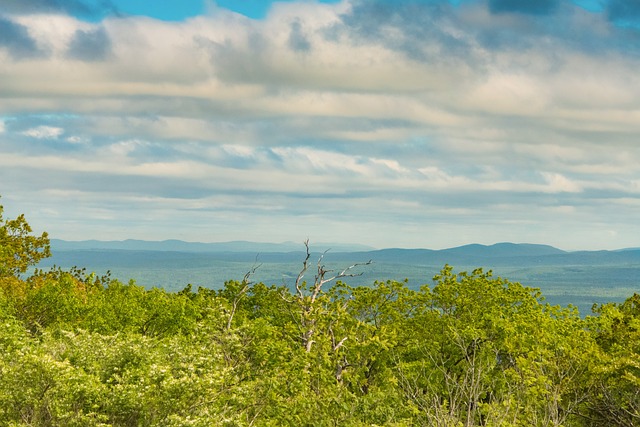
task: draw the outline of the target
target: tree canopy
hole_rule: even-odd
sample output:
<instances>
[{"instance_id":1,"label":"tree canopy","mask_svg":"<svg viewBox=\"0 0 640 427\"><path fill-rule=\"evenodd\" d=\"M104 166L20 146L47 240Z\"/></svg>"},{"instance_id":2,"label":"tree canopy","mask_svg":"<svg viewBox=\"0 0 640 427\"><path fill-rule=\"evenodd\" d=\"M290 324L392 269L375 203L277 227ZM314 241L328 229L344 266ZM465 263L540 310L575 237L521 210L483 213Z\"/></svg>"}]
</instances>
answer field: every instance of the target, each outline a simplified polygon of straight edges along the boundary
<instances>
[{"instance_id":1,"label":"tree canopy","mask_svg":"<svg viewBox=\"0 0 640 427\"><path fill-rule=\"evenodd\" d=\"M0 277L15 276L21 273L25 273L30 266L34 266L43 258L51 256L49 241L46 231L39 237L31 234L32 230L25 218L23 214L12 220L3 218L3 206L0 204Z\"/></svg>"},{"instance_id":2,"label":"tree canopy","mask_svg":"<svg viewBox=\"0 0 640 427\"><path fill-rule=\"evenodd\" d=\"M332 281L319 259L315 278L306 283L307 260L301 260L301 275L286 287L251 282L250 273L239 281L229 280L222 290L186 287L175 294L159 288L148 289L80 269L41 271L22 278L28 267L49 254L47 235L35 237L22 216L12 222L2 220L0 278L0 426L425 426L578 426L640 426L640 295L632 295L625 303L596 306L591 316L581 317L576 309L547 305L539 290L482 271L456 272L449 265L416 291L403 282L375 282L370 286L352 287L345 283L351 270L347 268Z\"/></svg>"}]
</instances>

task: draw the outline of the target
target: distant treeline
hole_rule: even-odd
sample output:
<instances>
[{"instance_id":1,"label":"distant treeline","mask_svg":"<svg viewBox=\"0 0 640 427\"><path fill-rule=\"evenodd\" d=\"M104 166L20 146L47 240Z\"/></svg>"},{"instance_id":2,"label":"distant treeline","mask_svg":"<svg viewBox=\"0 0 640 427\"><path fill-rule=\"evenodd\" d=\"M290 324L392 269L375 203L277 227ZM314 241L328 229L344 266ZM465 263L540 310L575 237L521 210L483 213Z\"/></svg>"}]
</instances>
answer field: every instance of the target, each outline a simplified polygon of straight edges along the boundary
<instances>
[{"instance_id":1,"label":"distant treeline","mask_svg":"<svg viewBox=\"0 0 640 427\"><path fill-rule=\"evenodd\" d=\"M241 280L227 282L222 290L187 287L179 292L151 289L74 269L40 271L23 278L27 269L49 254L47 235L33 236L25 219L3 220L0 207L0 426L313 426L640 426L640 295L631 295L624 303L598 305L591 316L581 318L576 309L546 305L538 291L479 270L457 273L447 265L434 279L434 284L413 291L400 281L379 282L369 286L352 287L347 284L352 268L331 272L318 260L302 257L300 271L291 288L252 283L252 270Z\"/></svg>"}]
</instances>

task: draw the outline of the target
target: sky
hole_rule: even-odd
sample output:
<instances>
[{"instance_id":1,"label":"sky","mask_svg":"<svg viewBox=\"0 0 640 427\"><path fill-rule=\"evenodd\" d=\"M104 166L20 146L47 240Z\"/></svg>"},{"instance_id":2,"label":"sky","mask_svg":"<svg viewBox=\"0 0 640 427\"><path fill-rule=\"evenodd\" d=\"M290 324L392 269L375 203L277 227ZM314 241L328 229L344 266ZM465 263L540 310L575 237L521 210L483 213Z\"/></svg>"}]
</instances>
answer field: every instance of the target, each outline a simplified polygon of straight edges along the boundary
<instances>
[{"instance_id":1,"label":"sky","mask_svg":"<svg viewBox=\"0 0 640 427\"><path fill-rule=\"evenodd\" d=\"M24 213L34 230L63 240L175 239L204 242L243 240L266 242L298 241L356 243L377 247L444 248L472 243L491 244L504 241L549 244L567 250L640 247L640 0L345 0L341 1L181 0L1 0L0 5L0 193L5 219Z\"/></svg>"}]
</instances>

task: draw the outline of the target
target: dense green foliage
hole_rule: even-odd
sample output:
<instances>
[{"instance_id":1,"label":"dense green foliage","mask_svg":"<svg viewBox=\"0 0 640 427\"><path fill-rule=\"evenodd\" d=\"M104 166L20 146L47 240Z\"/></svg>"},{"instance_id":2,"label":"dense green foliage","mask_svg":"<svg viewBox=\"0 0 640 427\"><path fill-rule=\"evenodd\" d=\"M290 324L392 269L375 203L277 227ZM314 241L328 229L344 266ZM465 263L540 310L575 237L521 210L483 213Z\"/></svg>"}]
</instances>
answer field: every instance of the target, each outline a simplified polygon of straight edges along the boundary
<instances>
[{"instance_id":1,"label":"dense green foliage","mask_svg":"<svg viewBox=\"0 0 640 427\"><path fill-rule=\"evenodd\" d=\"M11 276L26 272L28 267L35 264L43 258L50 256L49 240L46 232L39 237L30 235L33 231L23 215L18 216L15 220L3 220L3 206L0 205L0 278Z\"/></svg>"},{"instance_id":2,"label":"dense green foliage","mask_svg":"<svg viewBox=\"0 0 640 427\"><path fill-rule=\"evenodd\" d=\"M299 279L289 288L250 283L250 275L241 281L230 281L219 291L201 288L172 293L75 270L38 271L26 278L19 274L49 252L46 236L32 238L23 217L16 222L2 220L0 209L0 350L0 425L15 426L415 426L640 426L640 295L634 295L625 302L596 307L593 315L582 319L575 309L545 305L538 291L482 272L456 273L447 265L433 281L416 292L400 282L376 283L369 287L353 287L330 279L319 261L315 279L304 283L308 257L304 262Z\"/></svg>"}]
</instances>

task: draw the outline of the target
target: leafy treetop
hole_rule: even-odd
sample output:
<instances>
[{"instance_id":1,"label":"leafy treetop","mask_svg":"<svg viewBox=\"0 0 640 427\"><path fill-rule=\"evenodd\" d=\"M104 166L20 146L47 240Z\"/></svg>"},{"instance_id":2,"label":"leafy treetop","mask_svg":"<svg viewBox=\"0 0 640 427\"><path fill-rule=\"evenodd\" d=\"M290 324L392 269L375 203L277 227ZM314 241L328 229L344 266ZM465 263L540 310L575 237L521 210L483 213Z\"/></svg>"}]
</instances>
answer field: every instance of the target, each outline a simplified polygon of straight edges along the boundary
<instances>
[{"instance_id":1,"label":"leafy treetop","mask_svg":"<svg viewBox=\"0 0 640 427\"><path fill-rule=\"evenodd\" d=\"M50 243L47 232L43 232L41 236L32 235L32 229L26 220L23 214L12 220L3 218L3 206L0 204L0 277L17 276L22 273L25 273L29 267L35 265L42 259L51 256L50 247Z\"/></svg>"}]
</instances>

